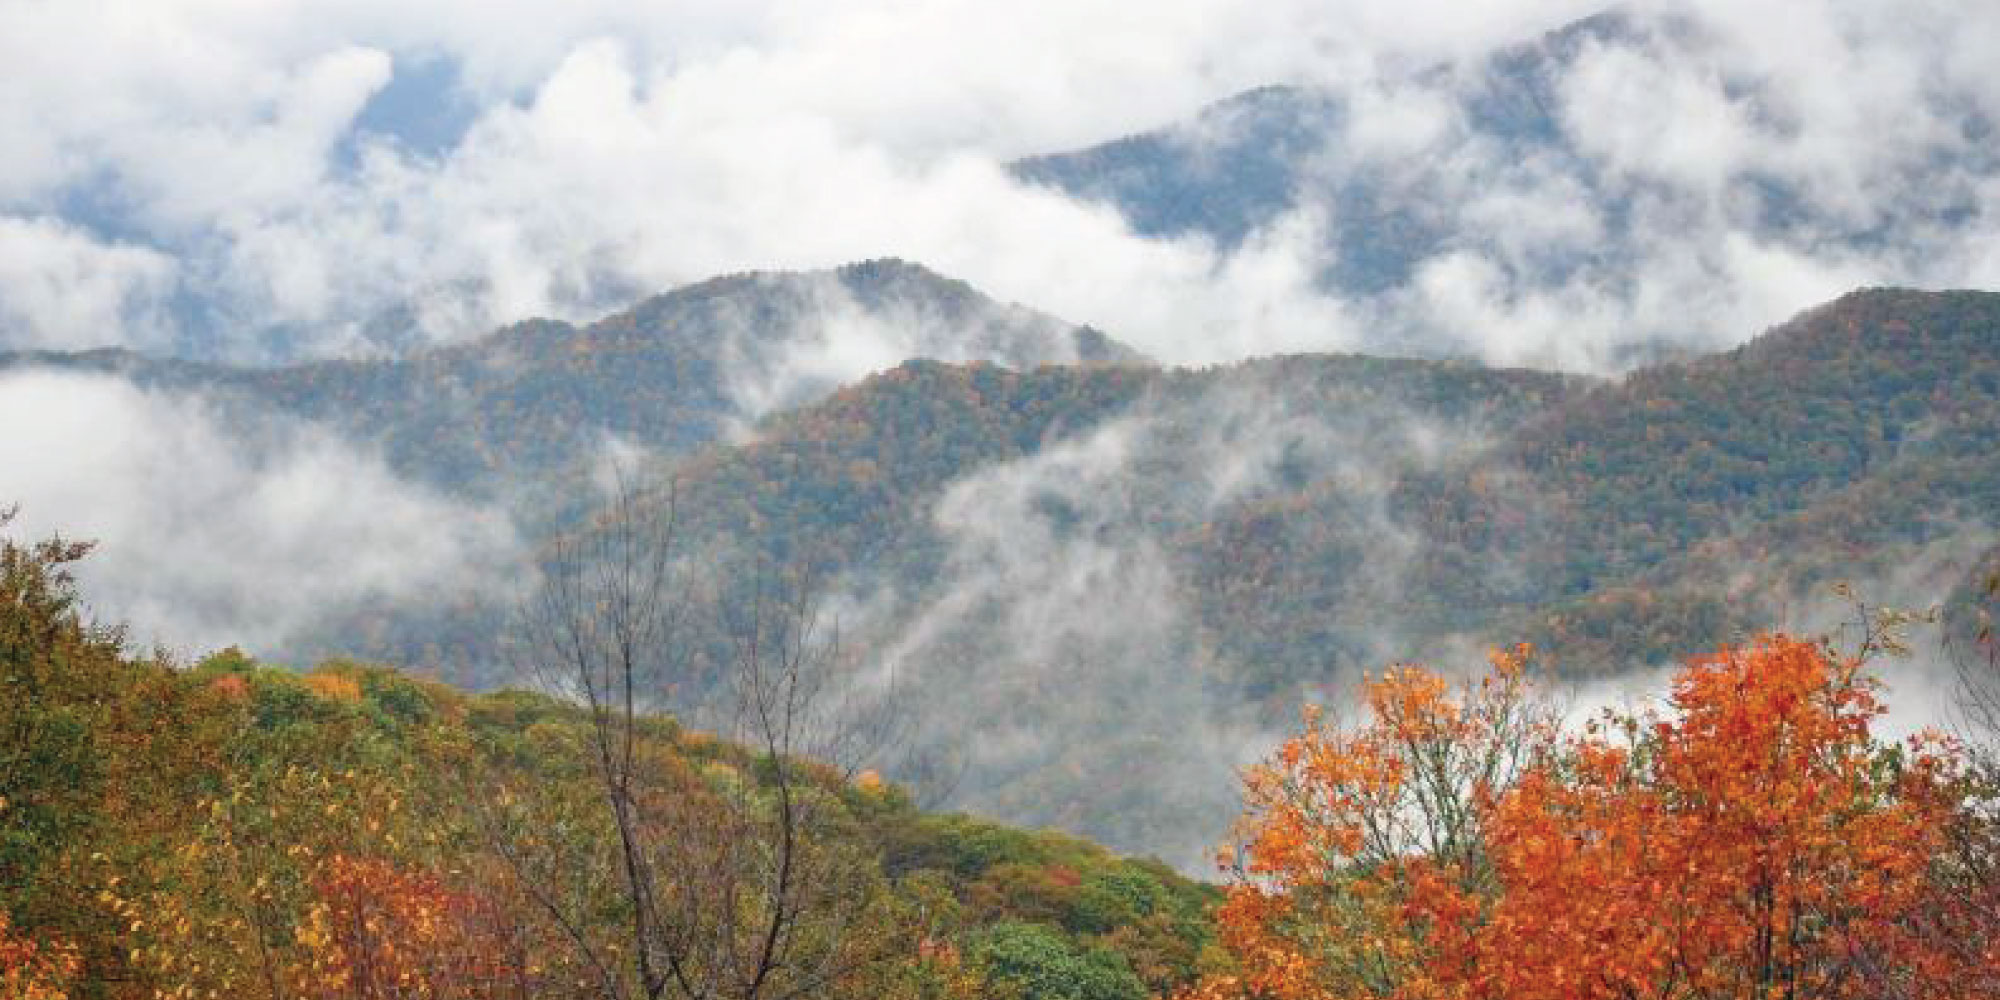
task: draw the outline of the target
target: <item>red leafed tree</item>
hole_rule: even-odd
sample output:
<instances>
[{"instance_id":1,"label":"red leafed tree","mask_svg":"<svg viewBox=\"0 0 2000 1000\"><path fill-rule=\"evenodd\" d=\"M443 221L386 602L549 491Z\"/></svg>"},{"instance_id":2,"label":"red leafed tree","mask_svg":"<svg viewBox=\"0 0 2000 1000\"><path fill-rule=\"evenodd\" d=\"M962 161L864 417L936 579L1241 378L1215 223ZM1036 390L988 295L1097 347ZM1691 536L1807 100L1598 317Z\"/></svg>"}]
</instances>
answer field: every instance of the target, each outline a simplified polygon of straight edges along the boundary
<instances>
[{"instance_id":1,"label":"red leafed tree","mask_svg":"<svg viewBox=\"0 0 2000 1000\"><path fill-rule=\"evenodd\" d=\"M10 1000L67 1000L68 988L80 972L81 960L75 949L63 945L37 941L18 932L5 911L0 909L0 996Z\"/></svg>"},{"instance_id":2,"label":"red leafed tree","mask_svg":"<svg viewBox=\"0 0 2000 1000\"><path fill-rule=\"evenodd\" d=\"M1283 745L1272 760L1246 773L1243 847L1228 898L1218 913L1220 937L1237 959L1237 972L1202 983L1194 994L1203 997L1263 996L1283 1000L1395 995L1464 951L1465 924L1493 889L1486 845L1487 804L1533 769L1555 746L1555 715L1530 682L1524 649L1494 656L1488 676L1459 686L1414 666L1392 670L1363 686L1371 719L1356 731L1343 731L1312 711L1304 732ZM1411 919L1419 905L1429 909L1423 919Z\"/></svg>"},{"instance_id":3,"label":"red leafed tree","mask_svg":"<svg viewBox=\"0 0 2000 1000\"><path fill-rule=\"evenodd\" d=\"M296 934L310 956L300 993L325 1000L515 1000L533 995L534 975L516 929L500 908L479 895L449 887L434 875L407 871L383 860L335 856L321 865L313 880L316 900Z\"/></svg>"},{"instance_id":4,"label":"red leafed tree","mask_svg":"<svg viewBox=\"0 0 2000 1000\"><path fill-rule=\"evenodd\" d=\"M1567 767L1536 772L1492 810L1492 856L1502 890L1462 977L1480 993L1510 997L1868 997L1905 995L1920 982L1933 988L1958 979L1953 957L1913 931L1955 807L1948 790L1949 748L1925 742L1889 749L1870 738L1870 725L1883 709L1857 662L1837 660L1816 644L1779 637L1691 664L1673 686L1674 719L1656 722L1629 746L1589 736L1576 740Z\"/></svg>"},{"instance_id":5,"label":"red leafed tree","mask_svg":"<svg viewBox=\"0 0 2000 1000\"><path fill-rule=\"evenodd\" d=\"M1249 863L1224 909L1225 939L1236 953L1242 973L1203 984L1206 996L1565 998L1706 998L1983 997L1996 995L1993 944L1939 934L1940 908L1954 895L1947 832L1965 816L1967 787L1955 747L1934 738L1889 747L1869 733L1883 706L1859 664L1797 639L1774 637L1688 665L1676 678L1668 717L1624 717L1540 747L1512 781L1482 780L1456 801L1424 790L1425 770L1523 743L1476 724L1478 700L1451 700L1428 675L1399 674L1372 690L1376 719L1358 734L1338 738L1311 730L1250 778ZM1370 851L1367 840L1438 808L1450 816L1469 811L1463 844L1411 842L1395 852ZM1421 704L1444 747L1382 757L1410 727L1382 704Z\"/></svg>"}]
</instances>

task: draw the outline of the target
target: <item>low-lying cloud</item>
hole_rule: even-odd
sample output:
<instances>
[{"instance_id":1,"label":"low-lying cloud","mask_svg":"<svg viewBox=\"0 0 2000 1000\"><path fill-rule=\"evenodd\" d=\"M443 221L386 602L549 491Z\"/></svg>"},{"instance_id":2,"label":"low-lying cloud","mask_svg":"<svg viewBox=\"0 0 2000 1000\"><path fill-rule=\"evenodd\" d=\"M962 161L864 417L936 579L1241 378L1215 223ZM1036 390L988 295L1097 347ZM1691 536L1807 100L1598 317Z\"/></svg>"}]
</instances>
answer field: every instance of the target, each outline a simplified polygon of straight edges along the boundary
<instances>
[{"instance_id":1,"label":"low-lying cloud","mask_svg":"<svg viewBox=\"0 0 2000 1000\"><path fill-rule=\"evenodd\" d=\"M1296 720L1289 706L1277 718L1244 697L1235 664L1220 662L1204 625L1188 536L1236 507L1331 477L1342 481L1345 516L1370 526L1364 586L1391 594L1416 543L1381 507L1391 465L1427 465L1477 445L1478 435L1379 404L1332 407L1268 370L1250 369L1192 393L1168 389L1140 401L1130 413L1017 460L970 473L940 494L929 520L945 552L937 578L912 592L875 579L849 583L867 596L847 602L878 682L890 676L912 702L912 737L920 760L953 757L951 804L1025 823L1076 829L1120 849L1154 854L1191 872L1206 873L1237 809L1237 768L1261 757ZM1344 697L1353 678L1331 668L1309 684Z\"/></svg>"},{"instance_id":2,"label":"low-lying cloud","mask_svg":"<svg viewBox=\"0 0 2000 1000\"><path fill-rule=\"evenodd\" d=\"M414 612L436 598L491 592L511 578L517 545L510 522L496 513L450 500L398 480L378 458L312 426L277 417L224 411L202 399L140 390L117 378L29 370L0 375L0 426L11 428L0 446L0 502L19 505L19 517L8 530L20 539L56 533L98 543L78 573L85 597L99 619L128 624L130 641L143 648L159 643L186 655L238 643L253 652L268 651L364 603L384 603Z\"/></svg>"},{"instance_id":3,"label":"low-lying cloud","mask_svg":"<svg viewBox=\"0 0 2000 1000\"><path fill-rule=\"evenodd\" d=\"M1990 220L2000 181L1987 140L2000 100L1985 58L2000 38L2000 14L1976 1L1634 4L1643 32L1584 43L1553 82L1558 148L1525 154L1467 122L1480 57L1593 12L1594 3L1545 0L1488 5L1181 1L1167 4L939 2L570 4L531 13L464 3L257 4L12 1L0 53L27 99L0 109L0 342L10 346L125 346L250 360L379 352L409 341L458 338L532 314L585 317L647 292L727 271L815 267L894 253L967 278L990 292L1106 329L1164 360L1202 362L1280 351L1428 344L1491 359L1602 369L1651 344L1719 347L1857 283L1992 284L2000 279L2000 238ZM1310 196L1239 246L1137 236L1113 210L1017 182L1002 166L1013 157L1074 147L1186 117L1205 102L1272 81L1318 85L1342 100L1348 115L1304 174L1382 169L1448 237L1391 294L1355 296L1322 287L1328 227L1365 226Z\"/></svg>"}]
</instances>

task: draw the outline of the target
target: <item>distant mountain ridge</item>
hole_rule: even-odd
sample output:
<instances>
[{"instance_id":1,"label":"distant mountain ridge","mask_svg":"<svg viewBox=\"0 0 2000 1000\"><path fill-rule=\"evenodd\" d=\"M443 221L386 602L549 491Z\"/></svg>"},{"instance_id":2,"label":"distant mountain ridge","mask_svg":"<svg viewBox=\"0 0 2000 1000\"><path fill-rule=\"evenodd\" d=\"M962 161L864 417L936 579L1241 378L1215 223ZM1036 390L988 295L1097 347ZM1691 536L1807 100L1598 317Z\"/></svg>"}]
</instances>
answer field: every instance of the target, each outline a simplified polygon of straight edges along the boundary
<instances>
[{"instance_id":1,"label":"distant mountain ridge","mask_svg":"<svg viewBox=\"0 0 2000 1000\"><path fill-rule=\"evenodd\" d=\"M1327 609L1367 607L1371 599L1399 595L1413 656L1455 632L1486 641L1538 640L1572 674L1608 673L1702 651L1746 631L1778 624L1787 606L1811 603L1812 590L1838 579L1886 581L1926 547L2000 521L2000 468L1992 461L2000 430L2000 293L1861 290L1803 314L1728 353L1647 368L1575 395L1526 422L1470 465L1410 476L1391 492L1403 524L1426 541L1394 595L1361 593L1317 568L1346 546L1339 535L1292 534L1267 552L1269 562L1232 558L1229 575L1283 581L1252 590L1261 624L1244 635L1285 637L1266 663L1290 662L1290 677L1315 662L1311 634L1339 643ZM1314 524L1320 505L1310 490L1292 502L1291 524ZM1349 663L1364 665L1370 648L1354 646Z\"/></svg>"},{"instance_id":2,"label":"distant mountain ridge","mask_svg":"<svg viewBox=\"0 0 2000 1000\"><path fill-rule=\"evenodd\" d=\"M151 358L121 350L0 354L0 369L31 366L119 375L145 387L202 392L228 404L266 408L326 423L356 440L382 449L398 472L448 488L487 490L511 480L559 476L612 441L675 455L702 446L776 409L807 402L864 373L919 356L951 361L983 360L1013 366L1139 359L1139 354L1100 332L986 298L969 285L910 263L886 258L819 272L760 272L716 278L647 299L632 308L582 327L551 320L528 320L463 343L425 350L402 359L322 361L263 368Z\"/></svg>"},{"instance_id":3,"label":"distant mountain ridge","mask_svg":"<svg viewBox=\"0 0 2000 1000\"><path fill-rule=\"evenodd\" d=\"M145 359L117 352L9 358L7 363L125 374L144 384L201 390L312 417L382 446L399 467L453 490L513 489L539 475L568 508L528 526L534 540L588 513L595 495L578 475L612 433L651 449L650 472L676 480L685 542L734 587L736 566L790 567L826 583L848 653L900 677L921 709L911 739L962 758L957 804L1019 822L1055 825L1193 866L1231 812L1232 766L1306 699L1339 699L1357 673L1406 657L1454 663L1486 644L1531 640L1567 676L1615 675L1709 648L1816 605L1835 578L1905 588L1877 600L1958 590L2000 523L2000 293L1864 289L1810 310L1729 352L1641 368L1619 379L1363 355L1292 355L1196 369L1157 368L1100 334L985 300L969 287L893 261L818 275L734 276L682 289L585 328L536 321L400 362L334 362L265 371ZM409 664L473 685L506 681L505 609L468 604L419 613L384 605L300 639L290 655L352 654ZM1019 362L906 360L838 388L827 368L786 369L826 328L815 319L851 309L865 323L893 313L888 350L914 343ZM749 396L726 373L752 373Z\"/></svg>"},{"instance_id":4,"label":"distant mountain ridge","mask_svg":"<svg viewBox=\"0 0 2000 1000\"><path fill-rule=\"evenodd\" d=\"M1686 344L1720 345L1735 329L1681 329L1644 309L1644 290L1680 298L1758 294L1757 281L1730 262L1747 248L1900 276L1960 234L1978 233L1979 187L2000 176L2000 157L1984 139L1994 128L1973 101L1943 95L1923 110L1951 133L1920 149L1894 148L1880 163L1844 165L1865 193L1819 189L1774 123L1800 113L1765 79L1732 73L1731 41L1679 4L1617 6L1529 41L1457 63L1388 72L1364 84L1274 84L1220 99L1184 120L1088 147L1027 157L1009 165L1019 179L1116 209L1142 237L1203 239L1226 253L1267 237L1315 271L1317 287L1372 315L1362 352L1422 356L1482 356L1482 331L1457 327L1453 295L1484 296L1502 309L1545 300L1575 312L1577 299L1638 311L1664 326L1619 334L1583 367L1620 370L1684 355ZM1717 100L1770 150L1739 162L1718 151L1712 177L1690 166L1691 178L1587 129L1575 106L1604 74L1661 75L1689 66L1708 66ZM1670 291L1657 286L1677 269L1690 271Z\"/></svg>"},{"instance_id":5,"label":"distant mountain ridge","mask_svg":"<svg viewBox=\"0 0 2000 1000\"><path fill-rule=\"evenodd\" d=\"M1447 362L1302 355L1190 371L1105 367L1012 373L981 366L909 364L769 422L754 443L710 449L677 469L696 545L810 565L842 593L853 654L896 665L936 717L928 738L970 754L961 803L1022 822L1059 824L1119 846L1181 859L1199 843L1160 842L1157 830L1200 828L1202 816L1227 816L1229 749L1290 720L1299 697L1339 699L1357 674L1406 657L1452 663L1491 643L1534 642L1565 676L1596 678L1660 664L1770 626L1814 627L1800 609L1830 609L1832 580L1858 580L1872 601L1945 594L1991 543L1976 526L2000 524L2000 294L1870 289L1816 308L1728 353L1641 369L1615 382Z\"/></svg>"},{"instance_id":6,"label":"distant mountain ridge","mask_svg":"<svg viewBox=\"0 0 2000 1000\"><path fill-rule=\"evenodd\" d=\"M1203 235L1230 249L1306 199L1325 199L1335 219L1329 247L1334 253L1321 279L1330 287L1353 293L1378 293L1408 281L1418 261L1453 245L1456 234L1421 176L1396 178L1393 171L1421 171L1420 164L1340 164L1336 143L1353 114L1343 93L1307 85L1271 84L1225 98L1202 109L1193 119L1078 150L1024 158L1009 166L1017 177L1116 206L1139 233L1151 236ZM1558 29L1533 42L1500 50L1470 68L1471 77L1457 94L1468 131L1516 150L1521 157L1567 154L1556 89L1560 72L1587 45L1637 37L1648 25L1617 7ZM1414 74L1413 83L1436 85L1457 83L1458 67L1439 66Z\"/></svg>"}]
</instances>

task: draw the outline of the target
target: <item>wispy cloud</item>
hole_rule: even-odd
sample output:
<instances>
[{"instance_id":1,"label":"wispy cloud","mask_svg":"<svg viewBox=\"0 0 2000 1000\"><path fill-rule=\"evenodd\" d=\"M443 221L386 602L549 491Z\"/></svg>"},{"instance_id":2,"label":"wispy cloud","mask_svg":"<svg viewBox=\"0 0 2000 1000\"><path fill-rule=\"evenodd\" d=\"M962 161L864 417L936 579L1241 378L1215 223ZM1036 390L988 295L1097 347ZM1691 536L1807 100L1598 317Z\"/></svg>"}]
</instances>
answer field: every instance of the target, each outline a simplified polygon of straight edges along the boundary
<instances>
[{"instance_id":1,"label":"wispy cloud","mask_svg":"<svg viewBox=\"0 0 2000 1000\"><path fill-rule=\"evenodd\" d=\"M579 317L644 291L748 267L816 267L888 253L918 259L996 292L1125 335L1164 357L1194 360L1353 342L1363 319L1311 287L1316 247L1300 224L1277 227L1244 251L1135 237L1113 213L1015 183L1000 167L1009 157L1086 143L1182 117L1209 99L1277 79L1353 86L1395 68L1476 53L1584 13L1588 5L1554 0L1428 11L1374 2L1237 4L1191 0L1134 8L1114 1L994 6L967 2L567 4L534 12L464 3L343 5L90 2L56 5L14 0L0 54L27 99L0 112L0 211L20 224L64 226L96 257L145 252L166 261L175 297L36 314L7 343L126 344L244 358L373 350L370 318L412 302L427 334L448 339L537 312ZM61 278L38 254L10 272L0 300ZM430 103L452 109L435 128L397 109Z\"/></svg>"},{"instance_id":2,"label":"wispy cloud","mask_svg":"<svg viewBox=\"0 0 2000 1000\"><path fill-rule=\"evenodd\" d=\"M0 502L20 505L19 519L8 529L30 539L55 532L99 544L80 572L86 598L101 620L127 623L131 641L193 654L235 643L264 653L367 602L419 613L433 601L481 594L502 598L519 554L511 523L497 513L439 496L398 480L378 458L310 425L223 409L200 398L141 391L116 378L29 370L0 375L0 424L12 429L0 442Z\"/></svg>"}]
</instances>

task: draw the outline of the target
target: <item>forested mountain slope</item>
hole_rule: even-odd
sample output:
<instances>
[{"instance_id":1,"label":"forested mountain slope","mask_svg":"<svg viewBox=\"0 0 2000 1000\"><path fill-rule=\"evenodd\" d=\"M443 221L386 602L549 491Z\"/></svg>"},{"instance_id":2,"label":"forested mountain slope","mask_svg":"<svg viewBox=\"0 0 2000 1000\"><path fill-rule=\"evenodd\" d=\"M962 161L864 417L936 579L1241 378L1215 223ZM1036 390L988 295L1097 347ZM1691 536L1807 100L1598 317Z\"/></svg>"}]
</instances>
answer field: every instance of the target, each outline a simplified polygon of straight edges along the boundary
<instances>
[{"instance_id":1,"label":"forested mountain slope","mask_svg":"<svg viewBox=\"0 0 2000 1000\"><path fill-rule=\"evenodd\" d=\"M635 715L624 729L637 764L620 787L645 817L638 846L620 842L595 752L598 716L567 700L517 690L472 694L385 668L334 662L307 673L266 667L232 649L186 665L121 652L115 627L85 618L69 576L82 547L0 538L0 938L0 988L13 997L131 998L165 996L597 998L632 995L646 980L639 946L670 956L687 995L894 997L1046 996L1049 983L1086 984L1092 1000L1137 1000L1182 989L1211 961L1213 891L1150 861L1121 859L1077 838L922 810L875 774L717 737L667 715ZM634 849L662 888L644 917L621 885ZM782 851L790 870L774 877L763 862ZM754 961L769 935L782 947Z\"/></svg>"},{"instance_id":2,"label":"forested mountain slope","mask_svg":"<svg viewBox=\"0 0 2000 1000\"><path fill-rule=\"evenodd\" d=\"M779 562L809 554L821 574L868 567L879 554L902 560L891 539L904 539L919 548L935 545L934 506L945 491L971 475L1106 432L1142 426L1147 440L1131 454L1121 455L1131 490L1143 496L1141 527L1176 531L1196 526L1218 498L1195 489L1230 491L1227 501L1311 482L1358 451L1393 460L1395 449L1427 434L1450 440L1513 424L1586 382L1540 372L1490 370L1467 364L1303 354L1198 370L1111 365L1014 372L992 366L911 362L768 423L752 443L716 448L676 467L691 516L705 531L753 545ZM1227 448L1250 464L1230 472L1213 467ZM1211 483L1234 474L1240 482Z\"/></svg>"},{"instance_id":3,"label":"forested mountain slope","mask_svg":"<svg viewBox=\"0 0 2000 1000\"><path fill-rule=\"evenodd\" d=\"M1093 146L1026 158L1011 164L1016 177L1115 208L1138 233L1288 254L1312 271L1318 288L1372 318L1346 342L1356 350L1404 355L1502 357L1511 362L1622 369L1736 341L1744 317L1773 317L1769 282L1748 261L1758 254L1817 261L1848 260L1879 281L1964 282L1933 240L1977 246L1979 189L2000 173L1988 136L1993 122L1977 101L1923 93L1903 120L1935 123L1906 149L1887 141L1836 154L1798 120L1809 93L1766 63L1742 60L1741 24L1691 4L1621 4L1519 45L1443 63L1384 64L1327 81L1281 81L1220 100L1181 121ZM1661 146L1657 138L1711 126L1729 129L1730 143ZM1506 316L1538 344L1494 338L1477 323ZM1549 309L1569 318L1568 331L1536 322Z\"/></svg>"},{"instance_id":4,"label":"forested mountain slope","mask_svg":"<svg viewBox=\"0 0 2000 1000\"><path fill-rule=\"evenodd\" d=\"M905 262L881 259L824 272L756 273L718 278L656 296L586 327L542 320L519 323L475 340L397 359L317 362L263 369L149 358L122 351L17 354L0 357L0 365L118 373L145 387L206 393L218 401L244 407L249 423L263 407L326 423L361 443L380 447L398 472L451 489L501 493L585 466L610 442L676 454L707 444L770 411L815 399L850 379L911 357L989 361L1012 366L1134 358L1133 352L1100 333L985 297L969 286Z\"/></svg>"},{"instance_id":5,"label":"forested mountain slope","mask_svg":"<svg viewBox=\"0 0 2000 1000\"><path fill-rule=\"evenodd\" d=\"M1244 629L1293 643L1341 612L1349 567L1365 547L1352 507L1361 488L1379 493L1382 515L1414 544L1403 607L1429 609L1439 627L1466 631L1507 607L1540 607L1631 584L1668 584L1713 560L1838 549L1844 562L1883 546L1923 542L1996 510L1990 448L2000 425L2000 295L1879 290L1858 292L1807 313L1728 354L1647 368L1612 383L1453 364L1332 356L1298 356L1205 370L1049 369L1028 373L914 362L768 424L755 442L708 451L677 470L700 530L751 541L780 561L810 551L827 574L936 547L930 507L945 488L982 468L1101 434L1115 420L1151 426L1143 451L1118 455L1119 473L1146 524L1186 547L1208 606L1299 607L1285 627ZM1253 446L1271 452L1223 504L1212 497L1217 434L1240 456ZM1708 633L1683 637L1677 653L1714 641ZM1222 613L1217 632L1239 631Z\"/></svg>"},{"instance_id":6,"label":"forested mountain slope","mask_svg":"<svg viewBox=\"0 0 2000 1000\"><path fill-rule=\"evenodd\" d=\"M1620 382L1584 391L1515 430L1505 442L1462 467L1407 477L1392 492L1398 520L1421 540L1400 604L1425 636L1455 632L1577 641L1552 650L1578 672L1603 672L1699 650L1771 616L1815 582L1880 575L1915 548L2000 515L1992 444L2000 438L2000 295L1873 290L1854 293L1802 316L1727 354L1639 370ZM1288 636L1350 603L1346 581L1325 569L1351 540L1295 528L1261 560L1228 559L1222 587L1241 605L1273 614L1254 632ZM1295 648L1274 654L1307 671L1320 652ZM1328 506L1309 490L1290 503L1323 513ZM1259 588L1239 581L1270 574L1285 585ZM1320 525L1325 516L1301 512L1290 523Z\"/></svg>"},{"instance_id":7,"label":"forested mountain slope","mask_svg":"<svg viewBox=\"0 0 2000 1000\"><path fill-rule=\"evenodd\" d=\"M235 388L382 441L400 465L461 490L522 489L539 474L564 516L530 525L534 546L558 537L595 501L581 476L609 430L655 449L637 479L674 485L681 550L728 592L772 573L817 585L849 656L896 680L913 706L911 738L957 776L952 802L993 815L1084 832L1111 844L1195 865L1230 812L1231 773L1308 699L1340 699L1358 673L1404 658L1457 659L1485 644L1531 640L1567 676L1618 674L1671 660L1769 625L1818 623L1833 579L1856 579L1875 600L1930 602L1960 582L2000 510L1991 443L2000 439L2000 295L1972 292L1860 291L1813 310L1729 353L1642 368L1617 381L1452 362L1327 355L1276 357L1202 369L1164 369L1133 361L1112 342L1077 327L952 326L991 314L973 293L897 264L840 271L849 290L910 282L935 294L937 344L980 344L1021 364L911 362L761 418L720 377L729 362L708 335L744 307L798 292L798 279L721 278L580 331L535 324L420 359L247 372L82 355L49 363L128 370L151 384ZM407 664L477 687L509 682L522 664L508 649L510 606L470 599L415 611L386 601L340 617L276 653L305 664L338 653ZM1099 358L1093 364L1032 366L1033 345ZM690 638L713 661L728 644L709 634Z\"/></svg>"},{"instance_id":8,"label":"forested mountain slope","mask_svg":"<svg viewBox=\"0 0 2000 1000\"><path fill-rule=\"evenodd\" d=\"M1568 676L1606 675L1659 664L1774 624L1797 625L1828 608L1832 579L1855 579L1877 599L1941 598L1986 525L2000 515L1990 443L2000 436L2000 295L1871 290L1822 306L1728 354L1643 369L1612 383L1448 363L1305 355L1190 372L1112 367L1015 373L981 367L911 364L767 424L756 442L710 451L677 468L691 545L810 568L838 595L856 655L895 665L935 720L930 739L966 754L962 801L1002 815L1066 824L1115 844L1175 852L1156 835L1227 811L1195 789L1226 790L1227 759L1307 697L1336 697L1359 672L1408 657L1458 657L1482 644L1532 640ZM1941 546L1946 557L1920 578L1904 571Z\"/></svg>"}]
</instances>

